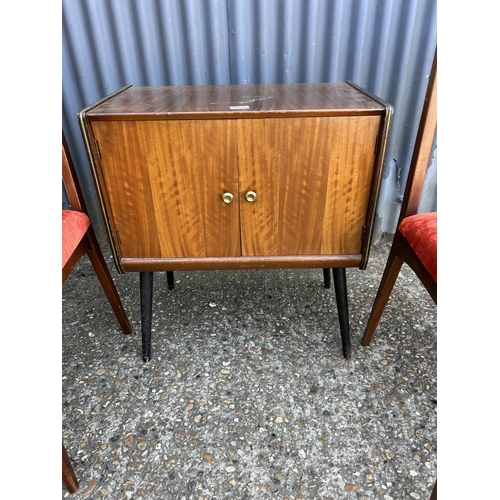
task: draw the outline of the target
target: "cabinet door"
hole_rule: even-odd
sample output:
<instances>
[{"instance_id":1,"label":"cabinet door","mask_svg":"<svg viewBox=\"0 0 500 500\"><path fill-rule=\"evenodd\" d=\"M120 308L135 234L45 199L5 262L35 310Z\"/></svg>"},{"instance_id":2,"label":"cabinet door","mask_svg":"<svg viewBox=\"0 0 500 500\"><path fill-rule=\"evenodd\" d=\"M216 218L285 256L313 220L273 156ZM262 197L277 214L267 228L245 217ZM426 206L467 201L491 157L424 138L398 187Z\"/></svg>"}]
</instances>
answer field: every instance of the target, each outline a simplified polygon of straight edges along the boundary
<instances>
[{"instance_id":1,"label":"cabinet door","mask_svg":"<svg viewBox=\"0 0 500 500\"><path fill-rule=\"evenodd\" d=\"M117 243L121 258L147 258L241 256L239 227L236 150L236 137L233 120L161 120L155 121L96 121L92 123L94 135L98 142L101 158L99 167L113 229L118 233ZM232 192L234 201L228 205L221 200L224 192Z\"/></svg>"},{"instance_id":2,"label":"cabinet door","mask_svg":"<svg viewBox=\"0 0 500 500\"><path fill-rule=\"evenodd\" d=\"M346 117L318 117L247 119L238 121L238 157L240 176L242 251L243 256L360 254L362 246L362 233L368 209L375 158L375 147L381 116L350 116ZM253 190L258 196L253 203L246 202L243 194Z\"/></svg>"}]
</instances>

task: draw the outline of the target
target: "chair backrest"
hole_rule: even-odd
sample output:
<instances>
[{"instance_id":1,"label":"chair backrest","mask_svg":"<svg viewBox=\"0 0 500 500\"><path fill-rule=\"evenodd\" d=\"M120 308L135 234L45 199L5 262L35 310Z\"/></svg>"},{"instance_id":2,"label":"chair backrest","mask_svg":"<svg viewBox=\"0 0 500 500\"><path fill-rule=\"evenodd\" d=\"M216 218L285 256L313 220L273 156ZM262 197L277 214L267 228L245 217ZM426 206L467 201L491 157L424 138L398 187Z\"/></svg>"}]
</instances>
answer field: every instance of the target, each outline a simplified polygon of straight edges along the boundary
<instances>
[{"instance_id":1,"label":"chair backrest","mask_svg":"<svg viewBox=\"0 0 500 500\"><path fill-rule=\"evenodd\" d=\"M76 172L63 131L62 134L62 177L70 205L72 210L76 210L82 212L87 213L84 200Z\"/></svg>"},{"instance_id":2,"label":"chair backrest","mask_svg":"<svg viewBox=\"0 0 500 500\"><path fill-rule=\"evenodd\" d=\"M404 196L400 214L398 224L406 217L418 213L419 204L432 150L437 124L437 50L436 48L432 68L429 77L429 81L414 149L406 184Z\"/></svg>"}]
</instances>

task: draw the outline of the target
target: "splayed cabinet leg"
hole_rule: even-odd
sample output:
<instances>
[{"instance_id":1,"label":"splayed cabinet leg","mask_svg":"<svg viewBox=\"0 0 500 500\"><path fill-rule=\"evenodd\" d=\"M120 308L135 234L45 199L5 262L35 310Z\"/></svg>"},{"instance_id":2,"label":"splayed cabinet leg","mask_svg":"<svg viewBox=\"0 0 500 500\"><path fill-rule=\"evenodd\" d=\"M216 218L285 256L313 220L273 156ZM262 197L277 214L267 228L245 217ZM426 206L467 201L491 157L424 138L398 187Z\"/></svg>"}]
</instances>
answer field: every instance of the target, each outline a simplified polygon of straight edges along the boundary
<instances>
[{"instance_id":1,"label":"splayed cabinet leg","mask_svg":"<svg viewBox=\"0 0 500 500\"><path fill-rule=\"evenodd\" d=\"M142 347L143 361L146 362L150 361L151 357L151 338L152 316L153 283L153 272L140 272L140 285L141 307L142 337Z\"/></svg>"},{"instance_id":2,"label":"splayed cabinet leg","mask_svg":"<svg viewBox=\"0 0 500 500\"><path fill-rule=\"evenodd\" d=\"M171 290L175 288L174 273L174 271L167 271L166 273L167 277L168 289Z\"/></svg>"},{"instance_id":3,"label":"splayed cabinet leg","mask_svg":"<svg viewBox=\"0 0 500 500\"><path fill-rule=\"evenodd\" d=\"M331 272L330 268L323 268L324 282L324 284L325 288L330 289L331 287Z\"/></svg>"},{"instance_id":4,"label":"splayed cabinet leg","mask_svg":"<svg viewBox=\"0 0 500 500\"><path fill-rule=\"evenodd\" d=\"M342 342L343 354L345 358L350 358L351 354L351 349L350 334L349 321L348 302L347 293L346 272L346 268L332 268L336 298Z\"/></svg>"}]
</instances>

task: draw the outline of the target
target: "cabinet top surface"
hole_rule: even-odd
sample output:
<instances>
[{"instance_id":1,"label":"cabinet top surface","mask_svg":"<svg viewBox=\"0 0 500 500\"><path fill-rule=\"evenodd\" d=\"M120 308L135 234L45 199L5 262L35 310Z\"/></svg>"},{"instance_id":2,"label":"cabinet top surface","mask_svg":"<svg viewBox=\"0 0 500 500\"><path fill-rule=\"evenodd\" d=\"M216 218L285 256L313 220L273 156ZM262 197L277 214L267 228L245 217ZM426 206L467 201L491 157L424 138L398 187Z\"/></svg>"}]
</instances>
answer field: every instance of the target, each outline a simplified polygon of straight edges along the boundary
<instances>
[{"instance_id":1,"label":"cabinet top surface","mask_svg":"<svg viewBox=\"0 0 500 500\"><path fill-rule=\"evenodd\" d=\"M338 83L274 84L257 84L235 85L142 87L131 86L98 104L87 112L87 117L98 120L118 120L197 118L230 118L272 116L323 115L327 116L365 114L383 114L386 108L380 100L349 83Z\"/></svg>"}]
</instances>

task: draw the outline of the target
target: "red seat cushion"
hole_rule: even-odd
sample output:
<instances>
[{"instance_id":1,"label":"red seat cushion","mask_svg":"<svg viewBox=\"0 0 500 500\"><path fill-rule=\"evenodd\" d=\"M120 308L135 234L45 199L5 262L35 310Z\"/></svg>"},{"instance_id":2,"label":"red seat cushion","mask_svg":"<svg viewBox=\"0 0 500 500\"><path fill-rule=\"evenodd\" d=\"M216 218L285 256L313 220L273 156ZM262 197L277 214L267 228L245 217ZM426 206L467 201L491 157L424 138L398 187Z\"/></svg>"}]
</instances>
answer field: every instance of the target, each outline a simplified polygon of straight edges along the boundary
<instances>
[{"instance_id":1,"label":"red seat cushion","mask_svg":"<svg viewBox=\"0 0 500 500\"><path fill-rule=\"evenodd\" d=\"M403 219L398 229L411 246L426 269L437 283L437 212L430 212L409 216Z\"/></svg>"},{"instance_id":2,"label":"red seat cushion","mask_svg":"<svg viewBox=\"0 0 500 500\"><path fill-rule=\"evenodd\" d=\"M82 239L90 225L90 220L88 216L81 212L73 210L62 210L62 268L65 265Z\"/></svg>"}]
</instances>

